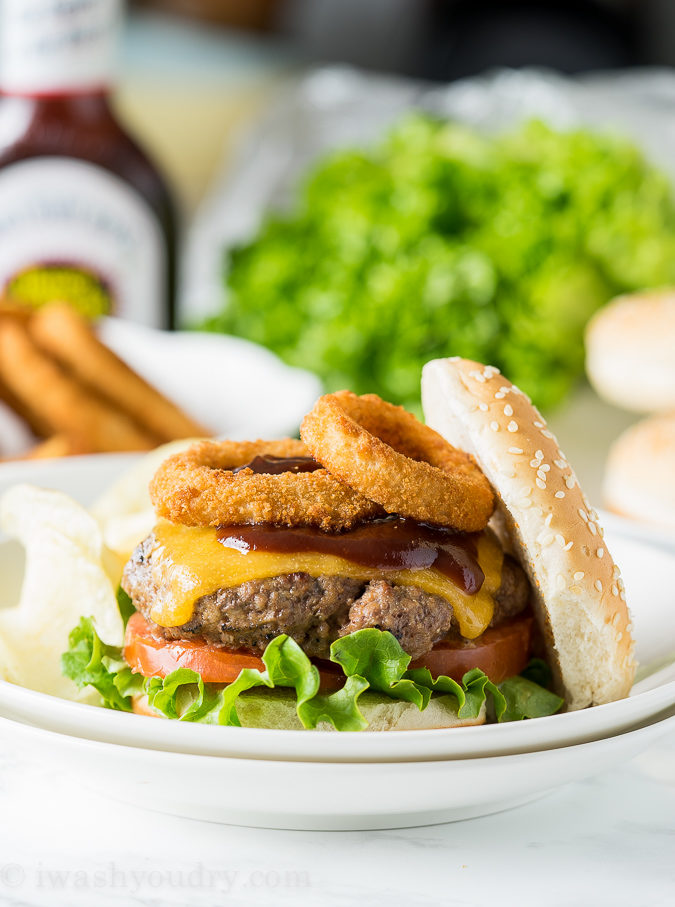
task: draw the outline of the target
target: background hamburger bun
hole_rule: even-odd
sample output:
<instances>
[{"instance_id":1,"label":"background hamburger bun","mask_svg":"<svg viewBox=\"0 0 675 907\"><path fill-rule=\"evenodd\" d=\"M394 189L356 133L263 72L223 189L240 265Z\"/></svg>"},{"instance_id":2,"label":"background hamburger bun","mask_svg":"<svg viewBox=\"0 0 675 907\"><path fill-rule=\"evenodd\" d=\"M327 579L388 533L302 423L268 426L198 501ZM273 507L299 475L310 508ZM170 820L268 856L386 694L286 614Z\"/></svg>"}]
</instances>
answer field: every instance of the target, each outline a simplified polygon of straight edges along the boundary
<instances>
[{"instance_id":1,"label":"background hamburger bun","mask_svg":"<svg viewBox=\"0 0 675 907\"><path fill-rule=\"evenodd\" d=\"M535 612L544 637L559 692L564 695L567 709L577 709L621 699L629 693L634 674L633 646L623 584L617 568L605 546L603 532L553 434L527 397L494 368L458 358L431 361L423 369L422 398L427 423L454 445L472 454L497 493L502 517L516 546L516 551L533 584Z\"/></svg>"},{"instance_id":2,"label":"background hamburger bun","mask_svg":"<svg viewBox=\"0 0 675 907\"><path fill-rule=\"evenodd\" d=\"M625 431L613 445L608 459L603 490L603 496L607 507L618 514L666 528L675 534L675 412L645 419Z\"/></svg>"},{"instance_id":3,"label":"background hamburger bun","mask_svg":"<svg viewBox=\"0 0 675 907\"><path fill-rule=\"evenodd\" d=\"M593 317L586 330L586 368L589 379L600 396L622 408L639 412L656 412L675 408L675 289L667 289L617 298Z\"/></svg>"},{"instance_id":4,"label":"background hamburger bun","mask_svg":"<svg viewBox=\"0 0 675 907\"><path fill-rule=\"evenodd\" d=\"M485 705L477 719L460 719L457 714L455 697L447 695L433 696L425 710L420 711L415 704L392 699L382 694L365 691L358 700L359 708L369 724L368 731L418 730L480 725L485 723ZM283 689L251 690L241 695L237 701L237 712L243 727L250 727L289 730L303 730L302 725L297 715L295 691ZM134 712L155 717L162 717L148 705L146 696L134 698L133 706ZM329 723L318 724L317 730L335 730Z\"/></svg>"}]
</instances>

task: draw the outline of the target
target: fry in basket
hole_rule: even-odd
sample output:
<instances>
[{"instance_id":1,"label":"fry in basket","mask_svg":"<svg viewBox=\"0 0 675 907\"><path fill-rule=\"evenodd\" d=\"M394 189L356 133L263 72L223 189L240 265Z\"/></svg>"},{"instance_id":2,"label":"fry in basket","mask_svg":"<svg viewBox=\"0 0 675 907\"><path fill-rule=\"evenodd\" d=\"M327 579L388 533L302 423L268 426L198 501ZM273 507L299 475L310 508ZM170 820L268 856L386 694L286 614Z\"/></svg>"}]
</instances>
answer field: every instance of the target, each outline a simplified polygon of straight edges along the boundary
<instances>
[{"instance_id":1,"label":"fry in basket","mask_svg":"<svg viewBox=\"0 0 675 907\"><path fill-rule=\"evenodd\" d=\"M96 452L113 451L148 450L156 446L155 438L148 432L141 429L124 413L118 411L86 389L47 356L32 340L22 326L10 320L0 320L0 374L9 391L26 407L36 414L39 420L49 426L49 434L64 435L81 439L89 449Z\"/></svg>"},{"instance_id":2,"label":"fry in basket","mask_svg":"<svg viewBox=\"0 0 675 907\"><path fill-rule=\"evenodd\" d=\"M187 437L206 436L208 432L132 370L96 337L87 321L67 304L55 302L38 310L31 320L29 330L34 341L77 378L131 417L160 443Z\"/></svg>"}]
</instances>

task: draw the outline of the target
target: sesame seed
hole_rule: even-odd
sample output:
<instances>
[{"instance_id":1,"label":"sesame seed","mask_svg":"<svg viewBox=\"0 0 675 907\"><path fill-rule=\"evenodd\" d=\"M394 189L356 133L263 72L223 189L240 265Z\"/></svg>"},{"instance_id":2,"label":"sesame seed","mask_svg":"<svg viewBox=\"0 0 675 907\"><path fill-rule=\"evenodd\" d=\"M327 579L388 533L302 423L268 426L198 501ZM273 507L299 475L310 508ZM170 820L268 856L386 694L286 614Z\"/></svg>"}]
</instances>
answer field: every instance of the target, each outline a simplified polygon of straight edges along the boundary
<instances>
[{"instance_id":1,"label":"sesame seed","mask_svg":"<svg viewBox=\"0 0 675 907\"><path fill-rule=\"evenodd\" d=\"M508 394L511 390L517 390L516 388L512 388L504 385L499 388L499 392L504 394L504 395Z\"/></svg>"},{"instance_id":2,"label":"sesame seed","mask_svg":"<svg viewBox=\"0 0 675 907\"><path fill-rule=\"evenodd\" d=\"M523 449L518 447L510 447L507 451L513 454L517 454L519 455L524 453Z\"/></svg>"},{"instance_id":3,"label":"sesame seed","mask_svg":"<svg viewBox=\"0 0 675 907\"><path fill-rule=\"evenodd\" d=\"M559 459L557 459L553 461L556 466L561 469L562 469L566 468L567 464L565 460Z\"/></svg>"},{"instance_id":4,"label":"sesame seed","mask_svg":"<svg viewBox=\"0 0 675 907\"><path fill-rule=\"evenodd\" d=\"M548 464L544 464L541 466L541 470L545 472L551 471L550 470L550 465Z\"/></svg>"},{"instance_id":5,"label":"sesame seed","mask_svg":"<svg viewBox=\"0 0 675 907\"><path fill-rule=\"evenodd\" d=\"M541 489L546 489L546 483L541 478L537 477L536 481L535 479L535 484Z\"/></svg>"},{"instance_id":6,"label":"sesame seed","mask_svg":"<svg viewBox=\"0 0 675 907\"><path fill-rule=\"evenodd\" d=\"M496 432L499 430L499 424L498 422L493 420L490 424L491 431L492 430Z\"/></svg>"},{"instance_id":7,"label":"sesame seed","mask_svg":"<svg viewBox=\"0 0 675 907\"><path fill-rule=\"evenodd\" d=\"M553 515L551 511L547 516L544 522L545 526L549 527L551 523Z\"/></svg>"},{"instance_id":8,"label":"sesame seed","mask_svg":"<svg viewBox=\"0 0 675 907\"><path fill-rule=\"evenodd\" d=\"M574 573L573 578L575 582L577 582L583 579L585 575L583 571L578 571Z\"/></svg>"},{"instance_id":9,"label":"sesame seed","mask_svg":"<svg viewBox=\"0 0 675 907\"><path fill-rule=\"evenodd\" d=\"M604 555L604 549L601 547L599 547L596 552L596 554L598 558L602 558Z\"/></svg>"},{"instance_id":10,"label":"sesame seed","mask_svg":"<svg viewBox=\"0 0 675 907\"><path fill-rule=\"evenodd\" d=\"M499 391L495 393L495 399L497 399L499 400L504 398L505 394L500 391Z\"/></svg>"},{"instance_id":11,"label":"sesame seed","mask_svg":"<svg viewBox=\"0 0 675 907\"><path fill-rule=\"evenodd\" d=\"M597 528L594 522L590 521L588 523L588 528L592 535L597 535Z\"/></svg>"},{"instance_id":12,"label":"sesame seed","mask_svg":"<svg viewBox=\"0 0 675 907\"><path fill-rule=\"evenodd\" d=\"M565 483L568 489L570 489L574 488L575 484L575 477L572 475L568 475L570 476L565 477Z\"/></svg>"},{"instance_id":13,"label":"sesame seed","mask_svg":"<svg viewBox=\"0 0 675 907\"><path fill-rule=\"evenodd\" d=\"M513 414L513 409L511 405L507 404L504 408L504 415L508 417L512 416Z\"/></svg>"},{"instance_id":14,"label":"sesame seed","mask_svg":"<svg viewBox=\"0 0 675 907\"><path fill-rule=\"evenodd\" d=\"M565 551L569 551L573 546L573 541L569 541L564 547L564 549Z\"/></svg>"},{"instance_id":15,"label":"sesame seed","mask_svg":"<svg viewBox=\"0 0 675 907\"><path fill-rule=\"evenodd\" d=\"M625 590L625 585L623 580L620 576L617 579L617 584L620 590L623 591Z\"/></svg>"},{"instance_id":16,"label":"sesame seed","mask_svg":"<svg viewBox=\"0 0 675 907\"><path fill-rule=\"evenodd\" d=\"M545 426L539 421L535 421L533 425L537 428L542 428Z\"/></svg>"},{"instance_id":17,"label":"sesame seed","mask_svg":"<svg viewBox=\"0 0 675 907\"><path fill-rule=\"evenodd\" d=\"M540 464L541 461L537 459L532 459L534 460L531 460L529 465L533 468L538 468Z\"/></svg>"},{"instance_id":18,"label":"sesame seed","mask_svg":"<svg viewBox=\"0 0 675 907\"><path fill-rule=\"evenodd\" d=\"M621 590L619 596L621 600L625 602L626 600L625 591L623 590Z\"/></svg>"},{"instance_id":19,"label":"sesame seed","mask_svg":"<svg viewBox=\"0 0 675 907\"><path fill-rule=\"evenodd\" d=\"M546 481L546 472L541 467L537 469L537 475L544 481Z\"/></svg>"},{"instance_id":20,"label":"sesame seed","mask_svg":"<svg viewBox=\"0 0 675 907\"><path fill-rule=\"evenodd\" d=\"M600 579L596 579L595 583L594 583L596 590L600 593L602 593L603 589L602 583Z\"/></svg>"},{"instance_id":21,"label":"sesame seed","mask_svg":"<svg viewBox=\"0 0 675 907\"><path fill-rule=\"evenodd\" d=\"M582 508L578 508L578 513L581 518L584 522L588 522L588 515Z\"/></svg>"},{"instance_id":22,"label":"sesame seed","mask_svg":"<svg viewBox=\"0 0 675 907\"><path fill-rule=\"evenodd\" d=\"M548 439L552 439L555 437L554 436L550 431L546 429L542 429L541 432L542 436L546 437Z\"/></svg>"},{"instance_id":23,"label":"sesame seed","mask_svg":"<svg viewBox=\"0 0 675 907\"><path fill-rule=\"evenodd\" d=\"M488 410L489 406L485 403L483 402L479 404L479 409L484 412Z\"/></svg>"},{"instance_id":24,"label":"sesame seed","mask_svg":"<svg viewBox=\"0 0 675 907\"><path fill-rule=\"evenodd\" d=\"M555 493L555 497L561 499L565 497L565 492L561 490L560 490Z\"/></svg>"},{"instance_id":25,"label":"sesame seed","mask_svg":"<svg viewBox=\"0 0 675 907\"><path fill-rule=\"evenodd\" d=\"M518 425L515 421L511 420L507 426L507 430L510 432L514 432L518 431Z\"/></svg>"},{"instance_id":26,"label":"sesame seed","mask_svg":"<svg viewBox=\"0 0 675 907\"><path fill-rule=\"evenodd\" d=\"M543 460L544 456L543 452L540 449L535 451L535 458L540 459L538 460Z\"/></svg>"},{"instance_id":27,"label":"sesame seed","mask_svg":"<svg viewBox=\"0 0 675 907\"><path fill-rule=\"evenodd\" d=\"M613 578L617 580L620 576L620 571L619 567L615 564L613 568Z\"/></svg>"},{"instance_id":28,"label":"sesame seed","mask_svg":"<svg viewBox=\"0 0 675 907\"><path fill-rule=\"evenodd\" d=\"M611 589L612 595L617 596L619 591L617 586L614 582L614 584L612 584Z\"/></svg>"}]
</instances>

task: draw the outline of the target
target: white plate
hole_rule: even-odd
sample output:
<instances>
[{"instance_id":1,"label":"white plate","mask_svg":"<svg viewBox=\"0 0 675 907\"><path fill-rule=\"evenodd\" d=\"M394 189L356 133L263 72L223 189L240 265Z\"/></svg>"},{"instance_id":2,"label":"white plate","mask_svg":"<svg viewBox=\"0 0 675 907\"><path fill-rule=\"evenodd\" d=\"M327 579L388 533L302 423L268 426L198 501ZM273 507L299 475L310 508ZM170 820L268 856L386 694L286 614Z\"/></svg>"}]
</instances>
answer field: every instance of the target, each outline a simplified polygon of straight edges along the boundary
<instances>
[{"instance_id":1,"label":"white plate","mask_svg":"<svg viewBox=\"0 0 675 907\"><path fill-rule=\"evenodd\" d=\"M372 762L413 760L464 759L475 756L518 753L585 742L625 731L675 703L675 681L664 681L654 688L626 700L587 710L527 722L471 728L414 732L343 734L310 733L201 726L121 714L63 701L0 681L0 714L35 725L81 737L147 748L254 759ZM645 665L675 653L675 626L672 619L672 577L675 573L675 555L607 531L607 545L622 568L633 613L638 658ZM0 490L16 481L30 481L70 493L87 504L130 464L129 456L86 457L48 463L25 463L0 466ZM15 544L0 542L0 574L3 578L3 598L9 603L19 591L22 563Z\"/></svg>"},{"instance_id":2,"label":"white plate","mask_svg":"<svg viewBox=\"0 0 675 907\"><path fill-rule=\"evenodd\" d=\"M5 745L27 748L31 754L45 752L52 769L64 771L75 785L86 785L116 799L158 811L193 818L250 826L317 830L393 828L445 822L486 815L526 803L567 782L590 776L637 754L663 734L675 728L673 709L655 721L626 733L590 743L533 753L467 760L373 764L334 762L289 762L223 758L158 751L85 740L0 719Z\"/></svg>"},{"instance_id":3,"label":"white plate","mask_svg":"<svg viewBox=\"0 0 675 907\"><path fill-rule=\"evenodd\" d=\"M253 343L229 336L197 332L163 332L118 319L102 320L100 327L101 337L122 359L214 434L243 439L263 437L273 438L295 433L304 414L310 409L321 392L321 384L314 374L286 366L271 352ZM0 403L0 456L19 455L30 443L29 435Z\"/></svg>"},{"instance_id":4,"label":"white plate","mask_svg":"<svg viewBox=\"0 0 675 907\"><path fill-rule=\"evenodd\" d=\"M600 521L603 526L626 536L656 547L662 547L670 551L675 551L675 530L664 527L660 527L624 517L605 511L600 511Z\"/></svg>"}]
</instances>

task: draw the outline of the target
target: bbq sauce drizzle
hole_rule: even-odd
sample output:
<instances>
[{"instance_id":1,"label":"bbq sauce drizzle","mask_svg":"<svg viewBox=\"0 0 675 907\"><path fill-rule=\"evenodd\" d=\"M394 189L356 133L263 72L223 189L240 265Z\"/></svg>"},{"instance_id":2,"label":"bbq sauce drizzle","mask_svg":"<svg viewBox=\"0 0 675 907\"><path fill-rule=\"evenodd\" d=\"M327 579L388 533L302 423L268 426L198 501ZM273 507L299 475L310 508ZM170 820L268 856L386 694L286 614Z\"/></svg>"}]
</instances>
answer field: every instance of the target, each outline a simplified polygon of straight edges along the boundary
<instances>
[{"instance_id":1,"label":"bbq sauce drizzle","mask_svg":"<svg viewBox=\"0 0 675 907\"><path fill-rule=\"evenodd\" d=\"M275 475L287 472L296 473L313 472L324 467L310 456L302 456L290 458L283 458L267 454L256 456L250 463L236 467L231 470L235 474L247 469L258 474L264 474Z\"/></svg>"},{"instance_id":2,"label":"bbq sauce drizzle","mask_svg":"<svg viewBox=\"0 0 675 907\"><path fill-rule=\"evenodd\" d=\"M346 532L329 533L310 527L283 527L267 524L218 527L217 540L224 546L241 552L260 551L289 554L311 552L329 555L382 571L418 570L432 568L448 577L467 595L475 595L481 588L486 577L477 560L477 534L467 534L393 515L370 521ZM282 458L267 455L256 457L252 462L233 471L249 468L258 473L272 474L310 472L323 467L310 457Z\"/></svg>"}]
</instances>

